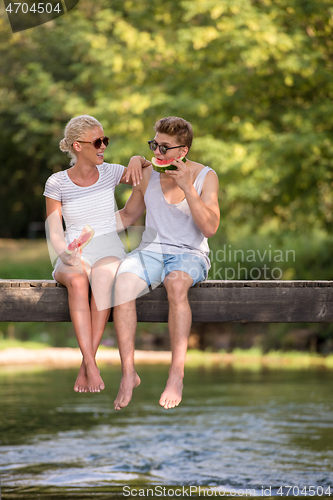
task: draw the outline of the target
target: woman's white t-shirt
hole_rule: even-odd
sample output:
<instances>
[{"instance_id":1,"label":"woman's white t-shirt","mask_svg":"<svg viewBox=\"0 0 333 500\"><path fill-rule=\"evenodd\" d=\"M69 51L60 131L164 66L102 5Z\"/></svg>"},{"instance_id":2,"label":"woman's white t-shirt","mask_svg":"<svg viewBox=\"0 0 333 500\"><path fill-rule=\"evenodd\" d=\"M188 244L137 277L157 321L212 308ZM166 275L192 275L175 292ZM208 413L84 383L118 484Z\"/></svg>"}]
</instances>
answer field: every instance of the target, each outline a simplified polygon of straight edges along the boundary
<instances>
[{"instance_id":1,"label":"woman's white t-shirt","mask_svg":"<svg viewBox=\"0 0 333 500\"><path fill-rule=\"evenodd\" d=\"M99 177L96 183L87 187L81 187L72 182L68 175L67 170L58 172L50 176L47 181L45 187L44 196L60 201L62 205L62 214L65 222L66 230L65 236L68 243L79 236L84 226L87 224L94 230L96 236L104 234L116 232L115 207L114 192L122 177L124 172L124 166L117 164L113 164L103 163L102 165L98 165Z\"/></svg>"}]
</instances>

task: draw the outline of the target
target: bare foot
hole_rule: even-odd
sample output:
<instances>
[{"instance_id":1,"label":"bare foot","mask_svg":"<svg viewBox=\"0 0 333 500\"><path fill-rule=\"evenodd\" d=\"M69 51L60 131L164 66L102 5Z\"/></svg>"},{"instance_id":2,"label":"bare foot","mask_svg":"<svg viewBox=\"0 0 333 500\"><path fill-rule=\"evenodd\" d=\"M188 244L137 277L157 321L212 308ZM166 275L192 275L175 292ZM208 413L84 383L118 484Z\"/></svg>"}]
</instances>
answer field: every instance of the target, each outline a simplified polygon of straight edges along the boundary
<instances>
[{"instance_id":1,"label":"bare foot","mask_svg":"<svg viewBox=\"0 0 333 500\"><path fill-rule=\"evenodd\" d=\"M120 385L119 391L116 398L114 402L114 409L119 410L122 408L127 406L131 400L132 396L133 389L137 387L141 382L140 378L135 371L134 371L127 375L123 375Z\"/></svg>"},{"instance_id":2,"label":"bare foot","mask_svg":"<svg viewBox=\"0 0 333 500\"><path fill-rule=\"evenodd\" d=\"M93 365L92 363L86 366L87 384L87 388L89 392L99 392L105 388L105 387L104 383L100 375L99 369L95 363Z\"/></svg>"},{"instance_id":3,"label":"bare foot","mask_svg":"<svg viewBox=\"0 0 333 500\"><path fill-rule=\"evenodd\" d=\"M80 367L78 375L74 385L74 391L77 392L88 392L87 381L87 377L85 367L83 361Z\"/></svg>"},{"instance_id":4,"label":"bare foot","mask_svg":"<svg viewBox=\"0 0 333 500\"><path fill-rule=\"evenodd\" d=\"M183 383L183 376L173 374L170 374L167 382L166 387L161 396L159 402L160 405L166 409L175 408L173 407L178 406L181 401L182 397Z\"/></svg>"}]
</instances>

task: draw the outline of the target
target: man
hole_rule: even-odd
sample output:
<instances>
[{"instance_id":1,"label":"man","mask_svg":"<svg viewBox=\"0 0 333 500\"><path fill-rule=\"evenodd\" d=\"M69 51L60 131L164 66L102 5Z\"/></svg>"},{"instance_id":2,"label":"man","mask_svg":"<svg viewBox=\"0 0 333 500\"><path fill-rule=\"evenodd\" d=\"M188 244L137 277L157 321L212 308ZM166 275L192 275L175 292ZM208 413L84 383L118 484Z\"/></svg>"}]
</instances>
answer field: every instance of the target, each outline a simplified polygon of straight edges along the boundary
<instances>
[{"instance_id":1,"label":"man","mask_svg":"<svg viewBox=\"0 0 333 500\"><path fill-rule=\"evenodd\" d=\"M137 321L135 300L148 286L154 288L162 281L166 289L169 303L169 314L168 323L171 342L172 361L166 386L158 403L166 409L178 406L182 397L185 359L192 318L188 297L188 289L199 281L206 279L210 265L208 256L209 250L207 239L215 234L219 225L220 215L218 201L218 178L214 170L186 158L191 147L193 136L192 124L181 118L175 117L168 117L160 120L155 124L155 137L149 144L158 160L175 160L171 163L178 168L159 174L150 166L143 170L141 182L134 187L131 195L124 208L119 212L123 225L127 227L140 217L146 208L146 229L143 235L141 244L135 251L128 255L120 266L116 284L116 306L114 310L114 322L116 330L123 374L118 394L114 402L115 409L119 410L130 402L133 389L139 385L140 379L134 368L134 343ZM185 163L180 159L186 157Z\"/></svg>"}]
</instances>

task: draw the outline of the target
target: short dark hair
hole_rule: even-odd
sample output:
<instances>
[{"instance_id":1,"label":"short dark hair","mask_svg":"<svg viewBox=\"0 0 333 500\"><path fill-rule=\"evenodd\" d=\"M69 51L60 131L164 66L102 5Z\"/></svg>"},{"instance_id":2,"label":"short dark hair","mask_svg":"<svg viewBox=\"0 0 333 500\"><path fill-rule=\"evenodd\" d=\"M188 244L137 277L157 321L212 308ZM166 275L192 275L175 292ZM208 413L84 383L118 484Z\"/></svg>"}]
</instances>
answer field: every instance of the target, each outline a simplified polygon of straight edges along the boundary
<instances>
[{"instance_id":1,"label":"short dark hair","mask_svg":"<svg viewBox=\"0 0 333 500\"><path fill-rule=\"evenodd\" d=\"M176 136L178 141L186 146L190 149L193 139L193 129L191 123L187 121L182 118L174 116L170 116L161 119L157 121L154 127L155 132L163 133L172 136Z\"/></svg>"}]
</instances>

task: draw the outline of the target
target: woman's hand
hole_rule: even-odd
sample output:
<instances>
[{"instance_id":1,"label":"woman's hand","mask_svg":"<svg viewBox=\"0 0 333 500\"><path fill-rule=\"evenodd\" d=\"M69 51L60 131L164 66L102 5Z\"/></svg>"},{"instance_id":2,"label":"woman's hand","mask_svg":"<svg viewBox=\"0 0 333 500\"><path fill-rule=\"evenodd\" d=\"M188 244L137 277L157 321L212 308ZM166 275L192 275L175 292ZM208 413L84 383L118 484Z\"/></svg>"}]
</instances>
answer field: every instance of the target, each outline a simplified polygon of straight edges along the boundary
<instances>
[{"instance_id":1,"label":"woman's hand","mask_svg":"<svg viewBox=\"0 0 333 500\"><path fill-rule=\"evenodd\" d=\"M59 256L64 264L72 266L75 266L79 264L81 260L81 256L82 252L80 248L76 248L71 254L65 251L60 254Z\"/></svg>"},{"instance_id":2,"label":"woman's hand","mask_svg":"<svg viewBox=\"0 0 333 500\"><path fill-rule=\"evenodd\" d=\"M152 163L141 156L133 156L130 160L126 171L124 177L123 175L122 181L125 181L127 184L131 179L133 186L139 185L142 178L142 168L148 167Z\"/></svg>"}]
</instances>

